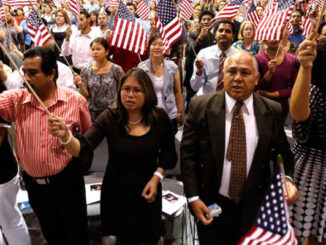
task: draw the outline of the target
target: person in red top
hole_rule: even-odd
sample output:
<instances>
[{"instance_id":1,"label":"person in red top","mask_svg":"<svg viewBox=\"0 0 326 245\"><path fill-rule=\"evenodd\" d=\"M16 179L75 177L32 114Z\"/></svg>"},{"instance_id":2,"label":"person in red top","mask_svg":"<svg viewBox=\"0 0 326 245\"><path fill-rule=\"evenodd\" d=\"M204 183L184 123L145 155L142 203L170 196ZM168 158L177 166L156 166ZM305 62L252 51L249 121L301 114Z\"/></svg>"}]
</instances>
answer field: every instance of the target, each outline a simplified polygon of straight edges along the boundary
<instances>
[{"instance_id":1,"label":"person in red top","mask_svg":"<svg viewBox=\"0 0 326 245\"><path fill-rule=\"evenodd\" d=\"M42 231L49 245L79 244L78 245L88 244L86 199L85 193L82 164L64 149L60 140L50 135L48 121L49 116L29 91L25 89L16 89L3 92L0 96L0 117L9 122L16 122L17 128L17 154L24 170L23 177L28 194L30 204L39 220ZM86 100L78 93L56 85L56 80L59 75L54 52L46 47L36 47L25 52L23 66L24 76L52 115L63 117L73 134L85 133L91 125L91 119Z\"/></svg>"}]
</instances>

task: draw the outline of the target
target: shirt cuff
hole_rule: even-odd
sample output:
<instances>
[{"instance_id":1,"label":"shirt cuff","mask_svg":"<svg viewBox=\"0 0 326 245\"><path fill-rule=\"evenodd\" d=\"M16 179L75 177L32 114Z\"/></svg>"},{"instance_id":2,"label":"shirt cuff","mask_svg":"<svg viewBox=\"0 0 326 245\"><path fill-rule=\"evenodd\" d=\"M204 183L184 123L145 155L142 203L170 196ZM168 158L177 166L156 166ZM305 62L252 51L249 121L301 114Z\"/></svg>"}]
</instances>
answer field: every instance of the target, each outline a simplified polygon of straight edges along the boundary
<instances>
[{"instance_id":1,"label":"shirt cuff","mask_svg":"<svg viewBox=\"0 0 326 245\"><path fill-rule=\"evenodd\" d=\"M190 203L191 203L199 199L199 196L195 196L191 197L187 199L189 204Z\"/></svg>"}]
</instances>

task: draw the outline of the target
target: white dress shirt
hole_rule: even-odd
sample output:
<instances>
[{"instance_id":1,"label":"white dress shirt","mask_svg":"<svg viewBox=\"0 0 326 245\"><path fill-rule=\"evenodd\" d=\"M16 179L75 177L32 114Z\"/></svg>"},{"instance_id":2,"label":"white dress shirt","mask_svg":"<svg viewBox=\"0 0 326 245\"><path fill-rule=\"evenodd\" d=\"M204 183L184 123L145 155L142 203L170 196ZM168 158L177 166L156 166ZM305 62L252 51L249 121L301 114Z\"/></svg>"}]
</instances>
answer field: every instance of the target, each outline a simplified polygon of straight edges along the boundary
<instances>
[{"instance_id":1,"label":"white dress shirt","mask_svg":"<svg viewBox=\"0 0 326 245\"><path fill-rule=\"evenodd\" d=\"M62 63L58 61L57 60L58 70L58 77L56 82L58 86L66 87L74 90L77 91L77 89L73 81L73 75L69 67ZM4 83L4 84L7 90L12 89L23 88L24 86L24 81L17 70L16 70L11 74L7 74L7 79ZM22 68L21 66L20 70L23 75L23 73Z\"/></svg>"},{"instance_id":2,"label":"white dress shirt","mask_svg":"<svg viewBox=\"0 0 326 245\"><path fill-rule=\"evenodd\" d=\"M91 51L90 45L93 40L98 37L102 37L103 36L102 32L95 28L95 29L91 28L91 31L87 34L86 35L82 34L80 30L76 32L73 32L70 38L69 42L67 42L65 38L64 41L61 47L63 56L67 56L72 55L72 58L73 66L78 69L81 69L86 65L92 62Z\"/></svg>"},{"instance_id":3,"label":"white dress shirt","mask_svg":"<svg viewBox=\"0 0 326 245\"><path fill-rule=\"evenodd\" d=\"M217 44L203 49L198 53L197 58L203 60L204 64L204 71L202 75L197 75L198 70L194 61L194 67L192 76L190 82L191 86L194 91L198 91L196 95L200 95L215 92L216 90L217 83L219 72L220 56L222 52L219 48ZM240 51L230 46L230 48L224 52L227 58L229 56L234 52L238 52Z\"/></svg>"},{"instance_id":4,"label":"white dress shirt","mask_svg":"<svg viewBox=\"0 0 326 245\"><path fill-rule=\"evenodd\" d=\"M258 132L256 120L254 112L253 101L253 94L249 98L244 101L243 100L244 104L241 108L245 125L246 141L246 149L247 171L247 178L249 173L252 162L258 141ZM231 169L231 162L226 159L226 155L228 147L231 127L234 107L237 101L232 98L225 92L225 144L224 159L222 176L221 183L219 191L220 194L226 197L229 197L228 190L229 192L229 188ZM197 196L193 196L195 197L188 198L188 202L190 203L200 198Z\"/></svg>"},{"instance_id":5,"label":"white dress shirt","mask_svg":"<svg viewBox=\"0 0 326 245\"><path fill-rule=\"evenodd\" d=\"M245 126L246 140L246 149L247 171L247 178L249 173L249 172L258 141L258 133L255 115L254 116L253 99L253 94L249 98L244 101L243 100L244 104L241 108L243 116ZM231 162L226 159L226 155L228 146L234 108L236 101L232 98L225 92L225 145L224 160L222 176L221 185L219 191L220 194L224 196L229 197L228 193L229 187L230 178L231 170Z\"/></svg>"}]
</instances>

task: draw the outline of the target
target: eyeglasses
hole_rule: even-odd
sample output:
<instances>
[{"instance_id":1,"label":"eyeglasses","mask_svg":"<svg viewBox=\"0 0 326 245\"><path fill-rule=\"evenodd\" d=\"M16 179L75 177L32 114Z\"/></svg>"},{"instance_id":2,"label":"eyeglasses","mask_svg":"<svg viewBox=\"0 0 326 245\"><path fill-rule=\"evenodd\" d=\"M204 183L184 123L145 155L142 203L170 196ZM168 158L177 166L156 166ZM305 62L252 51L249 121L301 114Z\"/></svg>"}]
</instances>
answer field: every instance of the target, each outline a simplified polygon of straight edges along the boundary
<instances>
[{"instance_id":1,"label":"eyeglasses","mask_svg":"<svg viewBox=\"0 0 326 245\"><path fill-rule=\"evenodd\" d=\"M144 92L143 90L139 88L124 87L120 89L122 90L121 91L126 94L129 94L131 92L135 95L139 95Z\"/></svg>"}]
</instances>

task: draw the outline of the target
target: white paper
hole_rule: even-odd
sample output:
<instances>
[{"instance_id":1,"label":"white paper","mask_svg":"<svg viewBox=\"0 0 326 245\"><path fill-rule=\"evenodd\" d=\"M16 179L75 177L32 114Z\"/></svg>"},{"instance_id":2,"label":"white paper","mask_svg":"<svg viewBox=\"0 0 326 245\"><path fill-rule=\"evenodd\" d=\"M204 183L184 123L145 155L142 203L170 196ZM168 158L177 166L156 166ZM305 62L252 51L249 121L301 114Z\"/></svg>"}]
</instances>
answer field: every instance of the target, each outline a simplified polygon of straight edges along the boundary
<instances>
[{"instance_id":1,"label":"white paper","mask_svg":"<svg viewBox=\"0 0 326 245\"><path fill-rule=\"evenodd\" d=\"M182 196L170 191L164 191L163 189L162 194L162 212L168 215L172 215L177 213L179 210L183 208L183 207L186 203L186 198L183 196Z\"/></svg>"},{"instance_id":2,"label":"white paper","mask_svg":"<svg viewBox=\"0 0 326 245\"><path fill-rule=\"evenodd\" d=\"M17 196L17 203L27 202L29 201L27 191L25 190L19 189Z\"/></svg>"},{"instance_id":3,"label":"white paper","mask_svg":"<svg viewBox=\"0 0 326 245\"><path fill-rule=\"evenodd\" d=\"M97 182L99 183L86 184L85 186L86 194L86 201L87 205L98 202L100 201L101 191L101 182Z\"/></svg>"}]
</instances>

